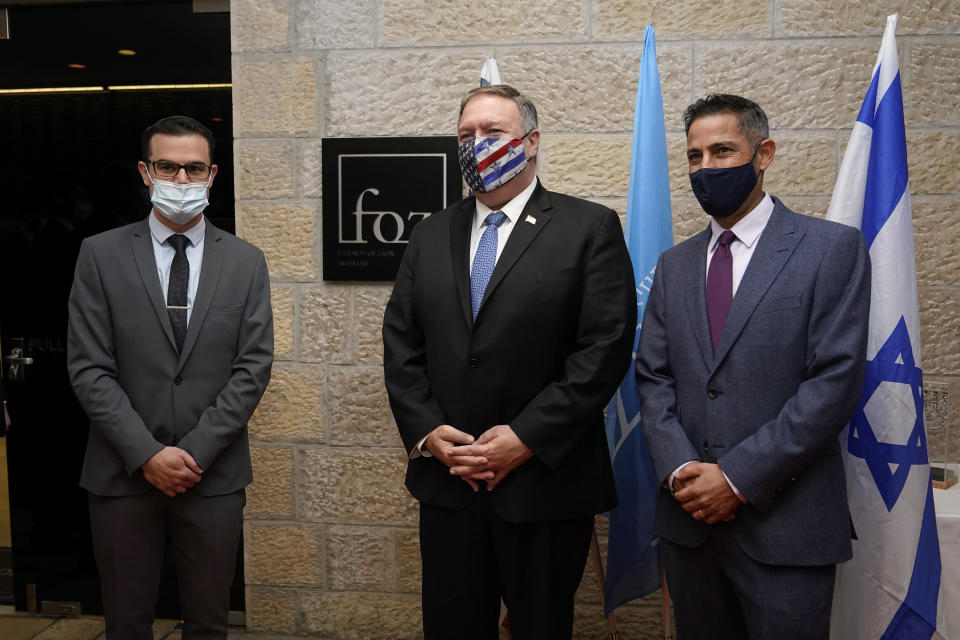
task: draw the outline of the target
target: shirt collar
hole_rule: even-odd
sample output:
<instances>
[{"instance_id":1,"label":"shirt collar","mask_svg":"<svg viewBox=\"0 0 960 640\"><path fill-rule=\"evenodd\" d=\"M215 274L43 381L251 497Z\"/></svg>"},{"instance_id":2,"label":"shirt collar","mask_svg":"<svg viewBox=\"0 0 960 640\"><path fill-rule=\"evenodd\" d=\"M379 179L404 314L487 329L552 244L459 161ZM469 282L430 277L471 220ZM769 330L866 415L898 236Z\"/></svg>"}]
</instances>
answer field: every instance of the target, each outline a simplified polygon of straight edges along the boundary
<instances>
[{"instance_id":1,"label":"shirt collar","mask_svg":"<svg viewBox=\"0 0 960 640\"><path fill-rule=\"evenodd\" d=\"M154 239L161 245L171 236L177 233L158 220L156 214L151 210L148 219L149 228ZM204 236L205 230L205 217L201 217L201 221L183 233L188 239L192 246L197 246Z\"/></svg>"},{"instance_id":2,"label":"shirt collar","mask_svg":"<svg viewBox=\"0 0 960 640\"><path fill-rule=\"evenodd\" d=\"M498 210L505 214L511 223L516 223L521 215L526 205L533 193L538 183L538 178L535 177L531 184ZM495 211L481 202L477 198L474 225L474 229L479 231L483 226L487 215Z\"/></svg>"},{"instance_id":3,"label":"shirt collar","mask_svg":"<svg viewBox=\"0 0 960 640\"><path fill-rule=\"evenodd\" d=\"M771 196L765 192L763 198L759 204L730 229L745 246L751 248L763 231L772 214L774 206ZM710 249L714 250L720 234L725 230L715 219L711 219L711 234Z\"/></svg>"}]
</instances>

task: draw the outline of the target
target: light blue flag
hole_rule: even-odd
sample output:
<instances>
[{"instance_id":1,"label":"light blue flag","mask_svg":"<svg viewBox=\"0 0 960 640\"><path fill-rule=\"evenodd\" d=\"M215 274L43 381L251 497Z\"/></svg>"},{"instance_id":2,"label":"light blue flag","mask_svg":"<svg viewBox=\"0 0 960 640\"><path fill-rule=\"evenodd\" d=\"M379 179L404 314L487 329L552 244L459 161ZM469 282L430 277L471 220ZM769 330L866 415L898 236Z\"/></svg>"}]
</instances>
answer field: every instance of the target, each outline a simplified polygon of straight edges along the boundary
<instances>
[{"instance_id":1,"label":"light blue flag","mask_svg":"<svg viewBox=\"0 0 960 640\"><path fill-rule=\"evenodd\" d=\"M872 283L866 375L859 407L841 437L851 515L857 535L853 559L838 568L830 636L837 640L930 639L936 629L941 566L923 416L920 326L901 81L895 38L897 14L889 16L872 78L842 162L827 217L863 230L872 262Z\"/></svg>"},{"instance_id":2,"label":"light blue flag","mask_svg":"<svg viewBox=\"0 0 960 640\"><path fill-rule=\"evenodd\" d=\"M659 558L653 520L657 483L640 428L640 404L632 361L631 366L614 397L608 405L606 428L620 505L610 513L605 610L607 615L620 604L655 591L660 585ZM672 222L663 105L656 55L654 27L650 24L646 28L637 91L626 221L626 237L635 275L638 312L638 320L633 352L634 361L643 313L659 255L673 244Z\"/></svg>"}]
</instances>

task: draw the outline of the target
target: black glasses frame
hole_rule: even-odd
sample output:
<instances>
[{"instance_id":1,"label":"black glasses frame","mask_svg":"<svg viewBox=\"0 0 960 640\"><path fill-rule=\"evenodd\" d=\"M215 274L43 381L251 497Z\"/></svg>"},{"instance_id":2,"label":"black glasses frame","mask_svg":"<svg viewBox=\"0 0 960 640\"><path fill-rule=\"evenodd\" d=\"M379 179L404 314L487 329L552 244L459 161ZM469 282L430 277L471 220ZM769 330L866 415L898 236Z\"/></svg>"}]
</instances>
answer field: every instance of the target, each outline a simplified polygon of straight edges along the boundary
<instances>
[{"instance_id":1,"label":"black glasses frame","mask_svg":"<svg viewBox=\"0 0 960 640\"><path fill-rule=\"evenodd\" d=\"M163 160L146 162L156 176L166 178L175 178L179 173L183 169L189 179L197 181L208 179L212 170L212 166L204 163L198 163L180 164L175 162ZM176 166L176 170L171 174L167 174L159 172L156 167L157 163L161 163ZM192 176L189 169L191 167L198 167L202 166L207 170L203 176Z\"/></svg>"}]
</instances>

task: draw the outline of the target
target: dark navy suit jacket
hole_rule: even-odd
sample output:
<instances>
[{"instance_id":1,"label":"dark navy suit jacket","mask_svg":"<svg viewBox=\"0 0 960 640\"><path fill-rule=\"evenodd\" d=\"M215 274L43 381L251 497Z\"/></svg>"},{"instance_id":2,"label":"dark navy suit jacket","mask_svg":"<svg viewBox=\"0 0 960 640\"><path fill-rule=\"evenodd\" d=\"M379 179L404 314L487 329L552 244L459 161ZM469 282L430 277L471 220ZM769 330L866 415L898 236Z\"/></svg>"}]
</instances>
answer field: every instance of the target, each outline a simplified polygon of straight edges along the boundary
<instances>
[{"instance_id":1,"label":"dark navy suit jacket","mask_svg":"<svg viewBox=\"0 0 960 640\"><path fill-rule=\"evenodd\" d=\"M545 521L587 516L613 508L616 500L602 411L629 367L636 309L632 269L617 213L603 206L549 191L538 185L511 233L489 281L475 322L472 318L469 287L470 233L475 211L475 198L466 198L419 223L406 250L385 315L383 328L385 381L391 405L405 448L409 451L434 428L445 423L476 436L497 424L508 424L535 456L509 474L489 495L496 512L507 521ZM436 458L422 457L409 461L405 483L415 498L426 503L453 509L465 507L477 495Z\"/></svg>"}]
</instances>

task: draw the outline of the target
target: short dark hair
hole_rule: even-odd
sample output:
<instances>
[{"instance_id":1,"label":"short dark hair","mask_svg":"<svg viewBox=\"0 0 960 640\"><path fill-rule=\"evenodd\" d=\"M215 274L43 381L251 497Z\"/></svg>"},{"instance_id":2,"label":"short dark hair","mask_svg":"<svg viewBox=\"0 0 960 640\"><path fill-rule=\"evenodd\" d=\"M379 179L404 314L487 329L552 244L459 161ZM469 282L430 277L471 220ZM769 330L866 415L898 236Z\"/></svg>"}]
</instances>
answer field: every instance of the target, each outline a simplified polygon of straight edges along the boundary
<instances>
[{"instance_id":1,"label":"short dark hair","mask_svg":"<svg viewBox=\"0 0 960 640\"><path fill-rule=\"evenodd\" d=\"M688 135L690 127L695 119L719 113L730 113L738 116L738 129L752 144L757 145L763 140L769 137L769 126L767 117L761 107L751 100L733 94L711 94L686 107L683 116L685 131Z\"/></svg>"},{"instance_id":2,"label":"short dark hair","mask_svg":"<svg viewBox=\"0 0 960 640\"><path fill-rule=\"evenodd\" d=\"M529 133L538 128L538 119L536 109L532 101L510 85L504 84L479 86L469 91L461 100L458 118L458 124L467 103L479 94L494 95L510 99L517 104L524 133Z\"/></svg>"},{"instance_id":3,"label":"short dark hair","mask_svg":"<svg viewBox=\"0 0 960 640\"><path fill-rule=\"evenodd\" d=\"M150 144L153 137L158 134L176 136L199 135L206 139L209 149L210 162L213 162L215 143L215 139L211 131L204 125L190 117L179 115L173 115L161 119L146 128L142 135L141 141L142 149L142 159L148 162L150 155Z\"/></svg>"}]
</instances>

